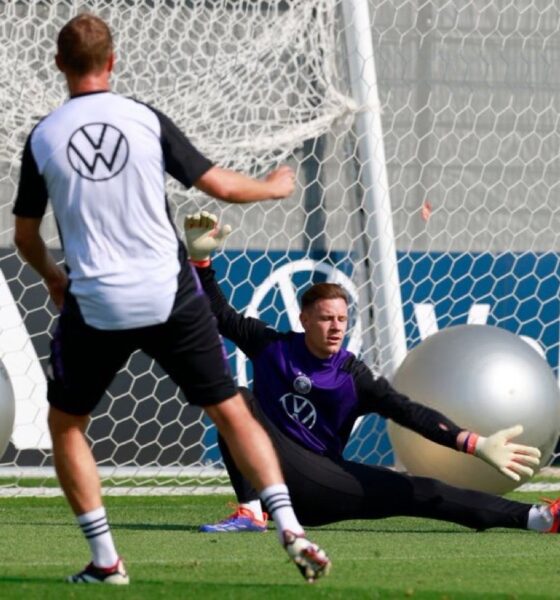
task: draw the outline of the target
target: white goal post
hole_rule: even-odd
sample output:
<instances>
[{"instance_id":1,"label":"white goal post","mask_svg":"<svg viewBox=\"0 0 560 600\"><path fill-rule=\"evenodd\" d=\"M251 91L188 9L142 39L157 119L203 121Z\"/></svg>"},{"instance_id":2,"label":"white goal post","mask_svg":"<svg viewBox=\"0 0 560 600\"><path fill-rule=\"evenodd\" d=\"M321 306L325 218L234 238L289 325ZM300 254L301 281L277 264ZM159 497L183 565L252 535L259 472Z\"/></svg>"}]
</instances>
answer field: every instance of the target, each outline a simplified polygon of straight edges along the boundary
<instances>
[{"instance_id":1,"label":"white goal post","mask_svg":"<svg viewBox=\"0 0 560 600\"><path fill-rule=\"evenodd\" d=\"M483 0L400 1L346 0L14 0L0 3L0 356L10 375L17 399L15 432L0 465L0 488L17 491L28 474L40 482L52 462L45 420L45 371L56 314L43 285L14 251L12 211L24 138L39 119L66 99L66 89L53 64L57 31L71 16L87 10L106 18L114 32L117 57L114 90L146 101L170 116L203 152L219 164L258 176L284 162L295 167L298 187L292 199L244 207L226 206L169 181L170 208L179 230L184 214L203 208L215 211L235 229L214 263L224 290L236 308L258 314L278 328L297 327L297 297L311 281L339 280L350 289L355 336L347 341L375 371L391 377L409 348L440 327L467 322L488 322L532 339L557 373L560 344L559 208L555 198L560 190L560 44L560 8L550 0L500 3ZM137 352L122 371L97 410L88 433L107 483L196 489L225 484L213 428L199 410L187 404L157 365ZM360 423L347 449L348 457L389 465L393 458L382 418L368 417ZM251 378L243 357L227 344L233 371L241 382ZM49 213L43 230L56 257L62 258L55 223Z\"/></svg>"}]
</instances>

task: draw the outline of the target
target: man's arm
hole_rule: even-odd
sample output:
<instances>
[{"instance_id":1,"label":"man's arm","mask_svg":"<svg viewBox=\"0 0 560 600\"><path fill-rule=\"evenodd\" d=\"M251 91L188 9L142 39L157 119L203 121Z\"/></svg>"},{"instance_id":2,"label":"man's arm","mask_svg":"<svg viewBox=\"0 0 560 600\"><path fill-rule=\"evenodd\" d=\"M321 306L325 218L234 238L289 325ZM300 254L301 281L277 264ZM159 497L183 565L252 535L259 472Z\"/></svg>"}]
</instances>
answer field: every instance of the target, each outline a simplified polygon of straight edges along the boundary
<instances>
[{"instance_id":1,"label":"man's arm","mask_svg":"<svg viewBox=\"0 0 560 600\"><path fill-rule=\"evenodd\" d=\"M352 369L358 392L358 396L363 412L375 412L409 429L438 444L477 456L513 480L519 481L522 475L533 476L533 467L539 464L540 452L537 448L511 443L511 439L521 434L524 429L520 424L485 437L460 427L440 412L413 401L398 392L382 377L375 379L369 369L361 361L356 361Z\"/></svg>"},{"instance_id":2,"label":"man's arm","mask_svg":"<svg viewBox=\"0 0 560 600\"><path fill-rule=\"evenodd\" d=\"M216 166L196 148L171 119L156 109L149 107L158 117L161 128L161 139L165 169L168 173L187 187L194 186L211 196L229 203L249 203L267 200L276 200L288 197L293 193L295 185L295 174L290 167L284 166L272 171L260 180L232 170Z\"/></svg>"},{"instance_id":3,"label":"man's arm","mask_svg":"<svg viewBox=\"0 0 560 600\"><path fill-rule=\"evenodd\" d=\"M197 267L196 269L204 291L209 299L212 311L217 318L219 333L236 344L246 355L250 357L256 354L271 341L276 332L268 327L266 323L256 318L246 317L234 309L225 298L215 277L215 272L210 265L206 267Z\"/></svg>"},{"instance_id":4,"label":"man's arm","mask_svg":"<svg viewBox=\"0 0 560 600\"><path fill-rule=\"evenodd\" d=\"M464 430L444 415L433 409L412 401L406 396L394 389L384 377L375 378L370 369L361 361L354 359L351 369L356 386L361 414L376 413L420 434L430 440L441 445L456 449L458 437Z\"/></svg>"},{"instance_id":5,"label":"man's arm","mask_svg":"<svg viewBox=\"0 0 560 600\"><path fill-rule=\"evenodd\" d=\"M14 242L21 255L40 276L44 279L51 297L56 306L60 309L63 303L65 290L68 284L66 272L58 266L46 246L40 234L40 227L46 208L48 200L48 193L45 181L40 172L32 150L32 133L26 141L23 151L19 184L13 211L15 218L15 225Z\"/></svg>"},{"instance_id":6,"label":"man's arm","mask_svg":"<svg viewBox=\"0 0 560 600\"><path fill-rule=\"evenodd\" d=\"M64 295L68 282L67 276L64 270L57 265L40 234L41 218L22 217L16 216L15 223L14 243L22 256L39 275L44 279L51 297L56 306L61 310L64 300Z\"/></svg>"},{"instance_id":7,"label":"man's arm","mask_svg":"<svg viewBox=\"0 0 560 600\"><path fill-rule=\"evenodd\" d=\"M291 168L283 166L276 170L272 171L262 179L256 179L234 171L213 166L196 181L194 186L209 195L230 203L248 203L271 199L281 199L289 196L293 193L295 185L295 175Z\"/></svg>"},{"instance_id":8,"label":"man's arm","mask_svg":"<svg viewBox=\"0 0 560 600\"><path fill-rule=\"evenodd\" d=\"M212 311L217 318L219 333L232 341L249 357L257 353L278 334L261 320L244 316L238 312L229 304L216 280L214 271L211 267L211 254L219 246L231 231L229 226L218 227L216 216L205 212L186 216L184 224L186 241L191 263L195 266L203 288L210 301Z\"/></svg>"}]
</instances>

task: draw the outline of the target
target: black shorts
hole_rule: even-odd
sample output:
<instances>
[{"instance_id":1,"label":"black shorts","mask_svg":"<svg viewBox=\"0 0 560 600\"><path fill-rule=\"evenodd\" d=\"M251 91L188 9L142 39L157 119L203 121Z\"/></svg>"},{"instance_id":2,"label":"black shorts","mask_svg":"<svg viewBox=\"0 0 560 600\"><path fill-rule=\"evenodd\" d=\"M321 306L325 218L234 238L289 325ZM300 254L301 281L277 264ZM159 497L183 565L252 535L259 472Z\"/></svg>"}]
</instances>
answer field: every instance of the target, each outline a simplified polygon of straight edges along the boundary
<instances>
[{"instance_id":1,"label":"black shorts","mask_svg":"<svg viewBox=\"0 0 560 600\"><path fill-rule=\"evenodd\" d=\"M91 414L117 373L126 363L132 353L140 349L155 360L183 392L189 403L202 407L219 403L235 395L236 388L232 378L222 341L218 333L216 320L211 311L208 300L203 293L197 292L179 297L167 322L153 326L124 330L99 330L86 324L74 297L68 293L51 345L51 367L48 379L48 400L51 405L66 413L77 415Z\"/></svg>"}]
</instances>

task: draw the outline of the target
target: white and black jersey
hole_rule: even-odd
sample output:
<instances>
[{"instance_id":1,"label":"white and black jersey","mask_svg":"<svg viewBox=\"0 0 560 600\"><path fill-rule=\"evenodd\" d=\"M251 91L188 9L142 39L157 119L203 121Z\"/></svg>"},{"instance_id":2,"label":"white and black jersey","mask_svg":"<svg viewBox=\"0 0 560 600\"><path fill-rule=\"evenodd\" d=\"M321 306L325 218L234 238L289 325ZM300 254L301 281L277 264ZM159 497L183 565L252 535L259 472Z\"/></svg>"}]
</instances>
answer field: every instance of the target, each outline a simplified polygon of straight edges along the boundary
<instances>
[{"instance_id":1,"label":"white and black jersey","mask_svg":"<svg viewBox=\"0 0 560 600\"><path fill-rule=\"evenodd\" d=\"M38 123L29 136L24 148L19 188L13 212L20 217L42 218L50 198L58 225L70 278L70 291L76 298L86 323L94 328L112 330L138 328L165 322L170 315L177 292L181 244L169 213L165 192L165 171L189 188L213 165L195 148L169 118L146 104L109 92L98 92L73 97Z\"/></svg>"}]
</instances>

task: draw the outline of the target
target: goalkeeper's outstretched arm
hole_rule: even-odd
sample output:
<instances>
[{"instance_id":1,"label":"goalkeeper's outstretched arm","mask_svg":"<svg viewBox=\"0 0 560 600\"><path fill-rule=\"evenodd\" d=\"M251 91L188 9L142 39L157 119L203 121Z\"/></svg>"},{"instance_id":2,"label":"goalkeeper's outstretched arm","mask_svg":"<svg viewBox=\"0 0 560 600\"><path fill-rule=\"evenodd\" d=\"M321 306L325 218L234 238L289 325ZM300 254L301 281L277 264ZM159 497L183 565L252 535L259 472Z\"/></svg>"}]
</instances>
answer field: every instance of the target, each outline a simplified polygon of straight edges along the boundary
<instances>
[{"instance_id":1,"label":"goalkeeper's outstretched arm","mask_svg":"<svg viewBox=\"0 0 560 600\"><path fill-rule=\"evenodd\" d=\"M243 315L230 305L221 290L211 266L211 255L224 241L231 231L230 225L219 226L217 217L209 212L202 212L186 216L184 221L185 237L190 261L196 268L203 289L210 301L211 309L217 320L220 334L230 340L249 357L261 351L262 347L268 344L274 332L265 322L259 319Z\"/></svg>"},{"instance_id":2,"label":"goalkeeper's outstretched arm","mask_svg":"<svg viewBox=\"0 0 560 600\"><path fill-rule=\"evenodd\" d=\"M539 466L541 453L538 448L515 443L510 441L523 433L523 428L520 424L494 433L487 437L464 429L439 412L431 408L413 401L396 390L383 377L375 378L372 372L363 362L356 359L352 368L358 388L362 414L374 412L392 420L434 442L478 457L486 462L514 481L519 481L522 476L533 476L535 466Z\"/></svg>"}]
</instances>

